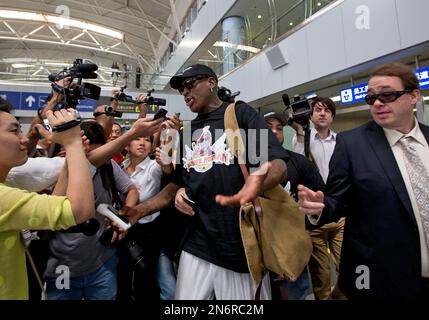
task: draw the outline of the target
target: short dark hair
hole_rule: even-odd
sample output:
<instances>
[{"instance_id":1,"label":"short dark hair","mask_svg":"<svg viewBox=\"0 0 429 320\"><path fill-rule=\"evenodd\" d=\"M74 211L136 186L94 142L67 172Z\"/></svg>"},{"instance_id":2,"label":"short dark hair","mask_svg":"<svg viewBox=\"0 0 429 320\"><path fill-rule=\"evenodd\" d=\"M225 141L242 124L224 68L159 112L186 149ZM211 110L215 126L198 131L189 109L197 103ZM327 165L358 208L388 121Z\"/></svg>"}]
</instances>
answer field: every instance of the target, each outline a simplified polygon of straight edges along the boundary
<instances>
[{"instance_id":1,"label":"short dark hair","mask_svg":"<svg viewBox=\"0 0 429 320\"><path fill-rule=\"evenodd\" d=\"M371 73L370 79L375 76L385 76L396 77L400 78L405 90L414 90L419 89L419 82L413 69L406 65L402 63L396 62L391 62L393 63L388 63L380 66L373 70L372 75Z\"/></svg>"},{"instance_id":2,"label":"short dark hair","mask_svg":"<svg viewBox=\"0 0 429 320\"><path fill-rule=\"evenodd\" d=\"M81 130L83 130L85 135L86 135L89 140L91 145L94 144L105 144L106 140L105 133L103 128L100 124L93 120L88 120L90 121L85 121L81 123Z\"/></svg>"},{"instance_id":3,"label":"short dark hair","mask_svg":"<svg viewBox=\"0 0 429 320\"><path fill-rule=\"evenodd\" d=\"M312 109L311 110L311 115L313 114L313 110L316 104L319 103L324 106L328 108L331 111L333 118L336 116L336 105L330 98L326 97L318 97L314 99L311 104Z\"/></svg>"},{"instance_id":4,"label":"short dark hair","mask_svg":"<svg viewBox=\"0 0 429 320\"><path fill-rule=\"evenodd\" d=\"M0 111L8 113L10 113L13 108L12 104L8 101L4 99L0 96Z\"/></svg>"}]
</instances>

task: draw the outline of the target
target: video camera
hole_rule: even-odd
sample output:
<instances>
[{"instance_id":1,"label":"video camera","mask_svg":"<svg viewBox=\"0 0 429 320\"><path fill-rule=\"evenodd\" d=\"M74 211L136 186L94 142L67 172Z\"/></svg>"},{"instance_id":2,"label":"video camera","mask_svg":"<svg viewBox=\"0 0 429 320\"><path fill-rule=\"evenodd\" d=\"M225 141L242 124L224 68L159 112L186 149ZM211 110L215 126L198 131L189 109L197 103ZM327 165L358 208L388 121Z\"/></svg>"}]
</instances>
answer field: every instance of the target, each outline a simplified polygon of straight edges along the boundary
<instances>
[{"instance_id":1,"label":"video camera","mask_svg":"<svg viewBox=\"0 0 429 320\"><path fill-rule=\"evenodd\" d=\"M166 99L158 98L151 96L152 92L156 91L153 89L149 90L147 93L145 100L142 102L137 99L133 99L132 96L127 95L123 92L127 87L126 85L120 88L120 92L117 99L120 101L130 102L135 104L146 103L149 105L166 106Z\"/></svg>"},{"instance_id":2,"label":"video camera","mask_svg":"<svg viewBox=\"0 0 429 320\"><path fill-rule=\"evenodd\" d=\"M84 61L78 58L73 63L73 67L64 69L64 70L58 73L49 75L48 78L52 83L52 89L56 92L64 95L64 100L58 103L55 110L59 110L65 108L75 108L79 102L80 99L88 99L99 100L101 89L99 86L89 83L82 83L82 79L96 79L98 75L94 72L98 69L97 65L93 63ZM68 78L69 76L72 82L74 78L78 79L77 83L71 83L68 88L59 85L56 82L63 79Z\"/></svg>"},{"instance_id":3,"label":"video camera","mask_svg":"<svg viewBox=\"0 0 429 320\"><path fill-rule=\"evenodd\" d=\"M297 123L304 127L308 126L312 109L311 104L311 100L317 96L311 96L311 98L301 97L298 95L294 96L292 103L287 94L283 94L282 99L285 106L291 109L292 113L292 117L288 121L288 125L291 125L293 121Z\"/></svg>"}]
</instances>

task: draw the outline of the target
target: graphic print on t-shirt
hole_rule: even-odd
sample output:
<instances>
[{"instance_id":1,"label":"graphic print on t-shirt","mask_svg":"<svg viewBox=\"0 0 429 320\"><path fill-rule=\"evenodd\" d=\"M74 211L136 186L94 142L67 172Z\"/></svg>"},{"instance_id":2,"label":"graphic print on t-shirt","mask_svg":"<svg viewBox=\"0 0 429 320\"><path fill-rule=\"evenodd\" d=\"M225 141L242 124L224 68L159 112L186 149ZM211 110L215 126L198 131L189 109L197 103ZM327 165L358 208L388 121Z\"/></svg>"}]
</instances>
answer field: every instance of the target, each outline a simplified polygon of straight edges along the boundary
<instances>
[{"instance_id":1,"label":"graphic print on t-shirt","mask_svg":"<svg viewBox=\"0 0 429 320\"><path fill-rule=\"evenodd\" d=\"M185 145L185 159L183 157L184 167L189 172L192 167L197 172L202 173L211 169L214 163L229 165L233 157L229 148L227 148L226 141L226 132L212 145L212 135L209 130L210 126L205 126L200 136L197 141L192 143L192 149Z\"/></svg>"}]
</instances>

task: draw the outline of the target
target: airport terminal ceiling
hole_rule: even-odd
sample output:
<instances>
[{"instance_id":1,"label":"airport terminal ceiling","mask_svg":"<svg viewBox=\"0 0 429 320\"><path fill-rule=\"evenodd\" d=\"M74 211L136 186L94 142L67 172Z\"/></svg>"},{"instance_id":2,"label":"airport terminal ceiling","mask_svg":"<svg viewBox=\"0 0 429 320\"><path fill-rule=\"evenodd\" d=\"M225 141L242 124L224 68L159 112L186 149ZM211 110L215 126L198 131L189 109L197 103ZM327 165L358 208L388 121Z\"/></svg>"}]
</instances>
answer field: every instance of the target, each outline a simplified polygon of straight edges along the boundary
<instances>
[{"instance_id":1,"label":"airport terminal ceiling","mask_svg":"<svg viewBox=\"0 0 429 320\"><path fill-rule=\"evenodd\" d=\"M142 86L156 86L156 83L150 83L153 75L157 73L157 63L156 48L160 39L168 34L171 28L169 20L171 13L171 1L165 0L24 0L6 1L0 0L0 80L12 80L30 82L46 81L49 73L59 71L64 66L71 63L77 58L89 59L100 66L98 79L92 81L104 85L111 86L112 71L116 71L122 78L127 73L132 74L141 73ZM59 19L69 19L70 25L65 24Z\"/></svg>"}]
</instances>

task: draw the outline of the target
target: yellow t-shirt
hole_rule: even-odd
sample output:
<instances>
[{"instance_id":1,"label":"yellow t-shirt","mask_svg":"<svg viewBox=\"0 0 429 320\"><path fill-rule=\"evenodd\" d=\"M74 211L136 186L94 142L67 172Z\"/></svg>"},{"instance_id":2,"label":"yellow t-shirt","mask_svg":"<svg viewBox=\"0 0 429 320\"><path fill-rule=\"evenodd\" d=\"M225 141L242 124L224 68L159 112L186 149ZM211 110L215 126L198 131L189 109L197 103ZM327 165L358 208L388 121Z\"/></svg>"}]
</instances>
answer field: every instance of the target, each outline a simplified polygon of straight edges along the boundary
<instances>
[{"instance_id":1,"label":"yellow t-shirt","mask_svg":"<svg viewBox=\"0 0 429 320\"><path fill-rule=\"evenodd\" d=\"M66 197L42 195L15 188L9 187L0 182L0 300L8 300L17 299L19 300L28 299L28 287L25 257L25 249L20 234L20 229L43 230L49 229L53 230L66 229L76 224L71 207L71 203Z\"/></svg>"}]
</instances>

